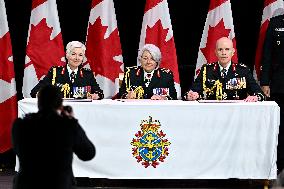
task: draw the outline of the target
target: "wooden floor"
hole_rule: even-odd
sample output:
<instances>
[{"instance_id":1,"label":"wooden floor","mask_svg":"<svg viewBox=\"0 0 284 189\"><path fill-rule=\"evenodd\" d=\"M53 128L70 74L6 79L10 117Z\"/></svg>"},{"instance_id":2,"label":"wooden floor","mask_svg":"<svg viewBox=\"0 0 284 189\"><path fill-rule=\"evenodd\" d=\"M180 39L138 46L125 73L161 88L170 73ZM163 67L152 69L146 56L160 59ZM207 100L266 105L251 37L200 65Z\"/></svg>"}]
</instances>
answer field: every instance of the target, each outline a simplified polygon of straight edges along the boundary
<instances>
[{"instance_id":1,"label":"wooden floor","mask_svg":"<svg viewBox=\"0 0 284 189\"><path fill-rule=\"evenodd\" d=\"M76 178L77 182L77 188L80 189L98 188L101 189L103 188L108 189L126 189L149 188L153 188L157 189L160 188L175 189L182 188L187 189L185 188L194 189L264 189L264 180L242 180L236 179L214 180L187 180L165 179L158 180L156 179L151 180L147 179L145 180L129 179L118 180L110 179L100 179L80 178ZM0 172L0 189L12 189L12 183L13 177L15 173L12 169L2 169Z\"/></svg>"}]
</instances>

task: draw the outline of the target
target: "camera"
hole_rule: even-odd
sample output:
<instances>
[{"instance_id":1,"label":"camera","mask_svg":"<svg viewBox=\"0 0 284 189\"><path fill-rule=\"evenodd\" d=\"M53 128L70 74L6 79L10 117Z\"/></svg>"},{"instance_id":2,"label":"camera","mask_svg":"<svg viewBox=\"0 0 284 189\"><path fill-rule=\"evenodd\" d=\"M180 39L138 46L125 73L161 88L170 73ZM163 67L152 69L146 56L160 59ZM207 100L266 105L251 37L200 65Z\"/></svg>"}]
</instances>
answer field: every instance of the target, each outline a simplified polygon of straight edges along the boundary
<instances>
[{"instance_id":1,"label":"camera","mask_svg":"<svg viewBox=\"0 0 284 189\"><path fill-rule=\"evenodd\" d=\"M71 106L67 105L68 106L63 106L61 113L62 117L63 116L73 117L73 110Z\"/></svg>"}]
</instances>

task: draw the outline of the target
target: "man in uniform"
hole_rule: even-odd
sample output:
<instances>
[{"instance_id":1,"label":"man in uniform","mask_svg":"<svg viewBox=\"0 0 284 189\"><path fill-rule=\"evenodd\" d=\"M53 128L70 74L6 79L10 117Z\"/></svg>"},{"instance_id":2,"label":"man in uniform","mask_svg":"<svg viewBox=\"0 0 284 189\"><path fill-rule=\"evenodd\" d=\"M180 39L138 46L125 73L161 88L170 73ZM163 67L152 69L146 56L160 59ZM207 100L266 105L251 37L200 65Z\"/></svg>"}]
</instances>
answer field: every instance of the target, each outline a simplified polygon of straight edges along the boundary
<instances>
[{"instance_id":1,"label":"man in uniform","mask_svg":"<svg viewBox=\"0 0 284 189\"><path fill-rule=\"evenodd\" d=\"M159 48L152 44L146 44L139 52L138 59L141 65L142 66L136 66L128 68L126 70L122 84L119 91L119 97L129 99L141 99L164 100L177 99L177 93L175 89L174 82L173 73L168 69L163 68L159 68L161 60L161 53Z\"/></svg>"},{"instance_id":2,"label":"man in uniform","mask_svg":"<svg viewBox=\"0 0 284 189\"><path fill-rule=\"evenodd\" d=\"M199 74L195 80L191 89L191 90L186 93L184 97L187 100L207 99L212 100L242 100L250 102L260 101L264 99L264 96L259 85L257 84L249 70L244 64L235 63L231 61L233 55L235 51L232 40L226 37L223 37L217 40L216 45L215 53L218 58L218 62L211 63L203 65Z\"/></svg>"},{"instance_id":3,"label":"man in uniform","mask_svg":"<svg viewBox=\"0 0 284 189\"><path fill-rule=\"evenodd\" d=\"M263 49L262 68L260 78L260 84L264 94L272 100L276 101L280 108L280 123L278 141L278 146L277 167L279 173L284 167L284 130L283 126L284 116L284 14L279 16L273 17L270 21L267 31L266 36L264 43Z\"/></svg>"},{"instance_id":4,"label":"man in uniform","mask_svg":"<svg viewBox=\"0 0 284 189\"><path fill-rule=\"evenodd\" d=\"M100 99L104 98L103 92L100 88L95 79L93 72L89 69L82 67L82 63L85 58L85 52L86 48L85 45L80 42L76 41L72 41L67 44L66 48L66 52L67 64L64 66L55 66L51 67L46 76L32 89L31 93L31 97L35 97L42 86L53 84L61 89L62 97L67 98L92 98L93 100Z\"/></svg>"}]
</instances>

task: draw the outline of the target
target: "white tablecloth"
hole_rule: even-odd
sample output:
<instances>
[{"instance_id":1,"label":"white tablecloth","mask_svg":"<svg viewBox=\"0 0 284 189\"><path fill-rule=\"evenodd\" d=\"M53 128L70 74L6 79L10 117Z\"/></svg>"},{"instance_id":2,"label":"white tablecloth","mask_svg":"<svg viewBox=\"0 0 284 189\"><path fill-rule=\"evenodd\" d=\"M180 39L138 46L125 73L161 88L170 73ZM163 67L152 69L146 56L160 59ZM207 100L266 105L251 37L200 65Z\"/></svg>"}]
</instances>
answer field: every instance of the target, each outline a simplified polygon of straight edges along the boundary
<instances>
[{"instance_id":1,"label":"white tablecloth","mask_svg":"<svg viewBox=\"0 0 284 189\"><path fill-rule=\"evenodd\" d=\"M73 107L76 117L98 150L96 156L93 160L86 162L81 161L74 155L73 167L74 175L80 177L121 179L162 179L166 178L177 179L225 179L229 178L252 179L276 179L276 152L279 123L279 107L275 102L239 103L207 103L176 101L162 101L140 100L131 101L102 100L90 102L63 102ZM140 125L142 120L149 120L149 115L155 120L159 120L161 125L159 129L163 131L165 138L171 143L168 147L168 154L163 162L159 161L157 167L150 166L146 168L132 155L132 140L138 138L134 135L141 130ZM19 117L23 117L24 113L37 112L36 99L24 99L18 102Z\"/></svg>"}]
</instances>

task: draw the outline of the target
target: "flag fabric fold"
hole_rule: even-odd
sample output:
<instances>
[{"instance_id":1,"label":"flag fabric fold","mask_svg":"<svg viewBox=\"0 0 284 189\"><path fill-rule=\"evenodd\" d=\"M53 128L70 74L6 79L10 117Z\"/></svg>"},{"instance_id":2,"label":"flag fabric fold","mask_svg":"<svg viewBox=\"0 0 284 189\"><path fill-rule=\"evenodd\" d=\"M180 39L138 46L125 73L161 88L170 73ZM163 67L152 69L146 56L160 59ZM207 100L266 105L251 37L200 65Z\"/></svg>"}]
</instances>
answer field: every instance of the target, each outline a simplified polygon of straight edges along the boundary
<instances>
[{"instance_id":1,"label":"flag fabric fold","mask_svg":"<svg viewBox=\"0 0 284 189\"><path fill-rule=\"evenodd\" d=\"M260 29L258 42L256 50L255 61L254 70L253 74L255 79L258 81L260 80L261 61L262 57L264 40L265 40L266 33L270 19L276 16L284 14L284 1L282 0L265 0L264 2L264 6L261 24Z\"/></svg>"},{"instance_id":2,"label":"flag fabric fold","mask_svg":"<svg viewBox=\"0 0 284 189\"><path fill-rule=\"evenodd\" d=\"M233 40L233 44L236 51L233 57L232 56L232 61L236 62L238 61L237 54L236 43L234 29L232 13L230 0L211 0L207 17L204 28L199 48L197 61L195 71L195 78L197 77L203 64L210 63L218 61L218 60L215 54L215 48L216 42L219 38L223 37L227 37Z\"/></svg>"},{"instance_id":3,"label":"flag fabric fold","mask_svg":"<svg viewBox=\"0 0 284 189\"><path fill-rule=\"evenodd\" d=\"M162 54L162 58L160 67L169 69L173 72L174 76L175 87L177 92L177 97L181 99L181 94L179 74L178 67L175 44L170 16L167 0L146 0L146 4L145 6L142 26L140 38L139 49L140 49L146 44L153 44L160 48Z\"/></svg>"},{"instance_id":4,"label":"flag fabric fold","mask_svg":"<svg viewBox=\"0 0 284 189\"><path fill-rule=\"evenodd\" d=\"M86 54L87 60L84 67L90 67L92 71L93 71L97 81L104 93L105 98L112 98L118 93L119 87L119 74L124 72L124 65L123 60L120 40L115 11L113 0L93 0L89 18L88 28L86 40Z\"/></svg>"},{"instance_id":5,"label":"flag fabric fold","mask_svg":"<svg viewBox=\"0 0 284 189\"><path fill-rule=\"evenodd\" d=\"M29 30L27 42L25 64L24 72L23 85L22 92L24 97L30 97L30 92L33 87L46 75L50 67L57 65L64 65L65 61L64 57L65 55L61 32L57 9L56 0L32 0L32 9L31 13Z\"/></svg>"},{"instance_id":6,"label":"flag fabric fold","mask_svg":"<svg viewBox=\"0 0 284 189\"><path fill-rule=\"evenodd\" d=\"M1 91L0 96L0 154L10 149L12 145L11 142L11 129L13 121L17 118L17 104L16 87L14 67L11 42L9 30L8 25L5 5L4 0L0 0L0 87Z\"/></svg>"}]
</instances>

